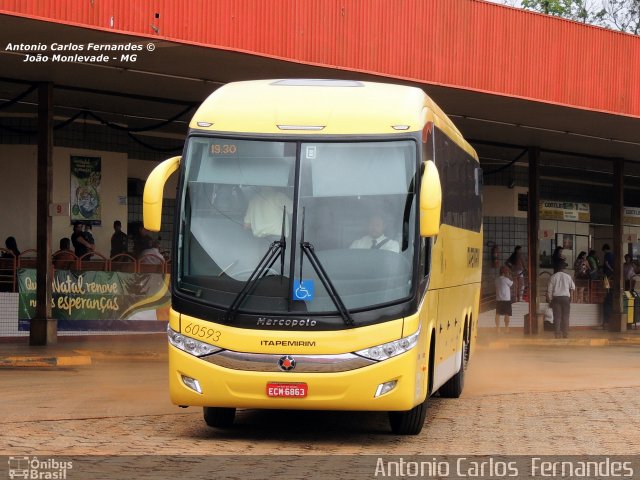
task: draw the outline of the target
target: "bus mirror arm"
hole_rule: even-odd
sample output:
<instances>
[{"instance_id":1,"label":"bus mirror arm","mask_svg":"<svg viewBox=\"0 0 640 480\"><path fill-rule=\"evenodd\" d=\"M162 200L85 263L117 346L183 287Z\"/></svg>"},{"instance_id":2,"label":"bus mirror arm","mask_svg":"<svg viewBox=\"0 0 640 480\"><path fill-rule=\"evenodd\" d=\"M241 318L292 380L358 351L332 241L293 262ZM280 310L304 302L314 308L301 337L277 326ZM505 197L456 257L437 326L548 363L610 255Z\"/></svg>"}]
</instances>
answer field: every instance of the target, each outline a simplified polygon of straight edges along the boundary
<instances>
[{"instance_id":1,"label":"bus mirror arm","mask_svg":"<svg viewBox=\"0 0 640 480\"><path fill-rule=\"evenodd\" d=\"M421 182L420 199L420 233L422 237L431 237L439 235L442 199L442 189L437 168L433 160L425 161L424 167L424 171Z\"/></svg>"},{"instance_id":2,"label":"bus mirror arm","mask_svg":"<svg viewBox=\"0 0 640 480\"><path fill-rule=\"evenodd\" d=\"M160 231L163 199L163 192L166 182L171 175L179 168L181 160L180 155L166 160L156 166L150 174L145 184L143 199L143 214L144 226L147 230L156 232Z\"/></svg>"}]
</instances>

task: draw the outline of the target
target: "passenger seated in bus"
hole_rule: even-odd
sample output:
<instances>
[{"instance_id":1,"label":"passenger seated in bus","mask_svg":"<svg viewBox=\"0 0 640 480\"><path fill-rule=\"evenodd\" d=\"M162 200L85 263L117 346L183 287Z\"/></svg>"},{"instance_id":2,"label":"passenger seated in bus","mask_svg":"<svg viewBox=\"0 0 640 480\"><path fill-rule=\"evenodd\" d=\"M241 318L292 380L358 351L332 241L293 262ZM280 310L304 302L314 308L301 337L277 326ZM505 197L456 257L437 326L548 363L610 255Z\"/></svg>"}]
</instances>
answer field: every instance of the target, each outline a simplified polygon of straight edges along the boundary
<instances>
[{"instance_id":1,"label":"passenger seated in bus","mask_svg":"<svg viewBox=\"0 0 640 480\"><path fill-rule=\"evenodd\" d=\"M370 219L368 229L368 234L359 239L354 241L349 247L353 249L375 249L391 251L398 253L400 250L398 242L385 236L385 227L384 220L380 214L374 214Z\"/></svg>"},{"instance_id":2,"label":"passenger seated in bus","mask_svg":"<svg viewBox=\"0 0 640 480\"><path fill-rule=\"evenodd\" d=\"M283 210L286 206L285 236L289 237L290 220L293 207L292 199L275 187L262 187L256 193L250 201L244 219L244 229L250 229L255 237L279 239L282 231Z\"/></svg>"}]
</instances>

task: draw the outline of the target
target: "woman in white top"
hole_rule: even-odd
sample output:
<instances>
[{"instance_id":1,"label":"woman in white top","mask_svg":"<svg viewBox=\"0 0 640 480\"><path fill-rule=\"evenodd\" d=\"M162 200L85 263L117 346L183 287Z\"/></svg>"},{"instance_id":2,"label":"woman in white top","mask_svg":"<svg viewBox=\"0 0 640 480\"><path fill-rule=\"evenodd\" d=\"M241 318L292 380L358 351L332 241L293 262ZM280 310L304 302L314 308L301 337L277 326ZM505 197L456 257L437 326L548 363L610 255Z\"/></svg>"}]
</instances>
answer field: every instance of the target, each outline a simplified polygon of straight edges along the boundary
<instances>
[{"instance_id":1,"label":"woman in white top","mask_svg":"<svg viewBox=\"0 0 640 480\"><path fill-rule=\"evenodd\" d=\"M496 330L500 332L500 315L504 316L505 331L509 334L509 328L510 316L512 315L511 296L511 289L513 282L510 277L510 269L503 265L500 269L500 276L495 280L496 294L496 311L495 320Z\"/></svg>"}]
</instances>

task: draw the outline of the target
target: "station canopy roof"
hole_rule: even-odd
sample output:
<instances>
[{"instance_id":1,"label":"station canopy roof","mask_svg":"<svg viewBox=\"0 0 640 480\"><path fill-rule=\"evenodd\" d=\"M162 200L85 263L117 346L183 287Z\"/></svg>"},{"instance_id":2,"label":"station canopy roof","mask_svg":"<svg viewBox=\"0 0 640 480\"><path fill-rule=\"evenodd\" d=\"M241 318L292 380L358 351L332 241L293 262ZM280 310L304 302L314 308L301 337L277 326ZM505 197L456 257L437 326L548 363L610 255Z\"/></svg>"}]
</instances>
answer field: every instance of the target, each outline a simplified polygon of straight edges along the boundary
<instances>
[{"instance_id":1,"label":"station canopy roof","mask_svg":"<svg viewBox=\"0 0 640 480\"><path fill-rule=\"evenodd\" d=\"M151 39L101 30L90 29L15 16L0 15L0 65L0 104L25 92L33 82L50 81L54 83L54 113L58 122L83 110L90 111L109 121L135 128L146 126L168 119L191 106L195 107L219 86L232 81L265 78L336 78L399 82L423 88L451 118L477 151L484 165L500 165L514 159L520 150L534 145L548 152L548 157L566 158L565 152L578 159L582 169L595 157L606 159L620 158L640 162L640 119L632 116L617 115L464 89L430 84L417 84L388 77L286 61L236 51L163 41L153 41L156 49L153 55L138 55L136 62L110 62L106 64L25 62L24 54L3 51L8 43L37 43L85 44L89 42L111 44L134 42L146 47ZM0 110L0 121L3 115L35 114L38 94L34 91L16 104ZM186 132L193 108L181 118L153 132L174 138L178 145ZM575 168L572 174L577 178L586 174Z\"/></svg>"}]
</instances>

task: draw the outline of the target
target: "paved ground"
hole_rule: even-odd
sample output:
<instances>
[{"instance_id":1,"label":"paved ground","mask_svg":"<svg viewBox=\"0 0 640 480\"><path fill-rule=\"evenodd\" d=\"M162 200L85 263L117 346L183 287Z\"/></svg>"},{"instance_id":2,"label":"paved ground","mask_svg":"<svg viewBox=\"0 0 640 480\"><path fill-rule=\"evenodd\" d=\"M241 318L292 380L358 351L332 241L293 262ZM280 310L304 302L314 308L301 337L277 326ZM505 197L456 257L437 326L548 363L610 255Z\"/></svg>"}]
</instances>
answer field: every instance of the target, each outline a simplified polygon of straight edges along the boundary
<instances>
[{"instance_id":1,"label":"paved ground","mask_svg":"<svg viewBox=\"0 0 640 480\"><path fill-rule=\"evenodd\" d=\"M518 345L520 338L485 338L472 361L462 399L432 399L424 431L416 437L400 437L390 434L385 413L240 411L235 429L223 431L205 427L200 409L180 409L168 403L164 338L158 336L126 345L122 342L97 349L94 345L63 345L56 347L92 357L92 365L71 367L7 368L0 370L3 385L0 454L11 455L132 454L388 454L616 454L640 454L640 347L636 345L589 347L577 345ZM3 350L18 348L0 345Z\"/></svg>"}]
</instances>

